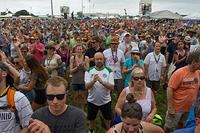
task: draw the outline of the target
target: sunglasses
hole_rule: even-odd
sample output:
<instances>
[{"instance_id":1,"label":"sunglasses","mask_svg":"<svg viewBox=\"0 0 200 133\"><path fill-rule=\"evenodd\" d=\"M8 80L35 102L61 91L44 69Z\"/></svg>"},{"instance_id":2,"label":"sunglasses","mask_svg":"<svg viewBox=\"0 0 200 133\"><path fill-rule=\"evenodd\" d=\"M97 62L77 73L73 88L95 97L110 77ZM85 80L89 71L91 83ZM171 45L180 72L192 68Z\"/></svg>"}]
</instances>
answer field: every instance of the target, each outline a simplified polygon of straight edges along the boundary
<instances>
[{"instance_id":1,"label":"sunglasses","mask_svg":"<svg viewBox=\"0 0 200 133\"><path fill-rule=\"evenodd\" d=\"M47 50L50 49L50 50L55 48L46 48Z\"/></svg>"},{"instance_id":2,"label":"sunglasses","mask_svg":"<svg viewBox=\"0 0 200 133\"><path fill-rule=\"evenodd\" d=\"M141 55L138 53L130 53L133 55Z\"/></svg>"},{"instance_id":3,"label":"sunglasses","mask_svg":"<svg viewBox=\"0 0 200 133\"><path fill-rule=\"evenodd\" d=\"M19 64L19 62L15 62L12 64L17 65Z\"/></svg>"},{"instance_id":4,"label":"sunglasses","mask_svg":"<svg viewBox=\"0 0 200 133\"><path fill-rule=\"evenodd\" d=\"M140 76L142 77L132 77L133 79L137 81L137 80L141 79L139 80L145 80L145 76Z\"/></svg>"},{"instance_id":5,"label":"sunglasses","mask_svg":"<svg viewBox=\"0 0 200 133\"><path fill-rule=\"evenodd\" d=\"M22 53L26 53L28 51L21 51Z\"/></svg>"},{"instance_id":6,"label":"sunglasses","mask_svg":"<svg viewBox=\"0 0 200 133\"><path fill-rule=\"evenodd\" d=\"M67 90L64 94L50 95L47 94L46 97L48 100L53 100L56 96L57 100L63 100L66 94L67 94Z\"/></svg>"}]
</instances>

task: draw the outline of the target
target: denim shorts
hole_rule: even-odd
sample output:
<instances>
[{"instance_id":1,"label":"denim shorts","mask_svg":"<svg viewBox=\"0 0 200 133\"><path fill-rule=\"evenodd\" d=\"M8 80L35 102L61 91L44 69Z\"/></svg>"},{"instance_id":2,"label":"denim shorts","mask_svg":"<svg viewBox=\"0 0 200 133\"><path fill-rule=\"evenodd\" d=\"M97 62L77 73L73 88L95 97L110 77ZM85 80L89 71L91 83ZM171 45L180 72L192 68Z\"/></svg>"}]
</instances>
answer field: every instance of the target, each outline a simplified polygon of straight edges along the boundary
<instances>
[{"instance_id":1,"label":"denim shorts","mask_svg":"<svg viewBox=\"0 0 200 133\"><path fill-rule=\"evenodd\" d=\"M80 91L78 90L82 91L86 91L85 84L72 84L72 90L75 91Z\"/></svg>"}]
</instances>

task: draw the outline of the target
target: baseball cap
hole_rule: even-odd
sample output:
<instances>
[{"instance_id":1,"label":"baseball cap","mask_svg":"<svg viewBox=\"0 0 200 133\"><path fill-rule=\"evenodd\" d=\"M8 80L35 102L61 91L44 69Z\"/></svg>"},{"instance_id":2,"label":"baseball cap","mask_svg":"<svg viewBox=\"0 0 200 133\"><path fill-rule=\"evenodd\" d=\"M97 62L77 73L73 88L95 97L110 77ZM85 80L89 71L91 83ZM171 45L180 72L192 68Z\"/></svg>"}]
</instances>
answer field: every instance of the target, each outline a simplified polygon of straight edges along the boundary
<instances>
[{"instance_id":1,"label":"baseball cap","mask_svg":"<svg viewBox=\"0 0 200 133\"><path fill-rule=\"evenodd\" d=\"M130 35L130 33L126 32L125 34L124 32L124 37L127 35L131 36Z\"/></svg>"},{"instance_id":2,"label":"baseball cap","mask_svg":"<svg viewBox=\"0 0 200 133\"><path fill-rule=\"evenodd\" d=\"M111 44L118 44L119 43L119 39L116 37L112 37L110 41Z\"/></svg>"}]
</instances>

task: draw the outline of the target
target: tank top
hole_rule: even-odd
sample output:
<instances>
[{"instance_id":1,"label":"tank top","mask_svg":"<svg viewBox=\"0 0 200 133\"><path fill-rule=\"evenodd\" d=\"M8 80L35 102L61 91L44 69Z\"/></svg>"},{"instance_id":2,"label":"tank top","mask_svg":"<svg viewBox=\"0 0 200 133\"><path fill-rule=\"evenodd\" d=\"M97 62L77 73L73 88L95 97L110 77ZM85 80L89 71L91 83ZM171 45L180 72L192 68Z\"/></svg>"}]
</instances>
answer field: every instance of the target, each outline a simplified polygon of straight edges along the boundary
<instances>
[{"instance_id":1,"label":"tank top","mask_svg":"<svg viewBox=\"0 0 200 133\"><path fill-rule=\"evenodd\" d=\"M72 84L84 84L84 77L85 71L83 66L81 67L79 67L76 72L72 73ZM76 67L75 55L74 57L73 68ZM84 55L83 62L85 60L85 56Z\"/></svg>"},{"instance_id":2,"label":"tank top","mask_svg":"<svg viewBox=\"0 0 200 133\"><path fill-rule=\"evenodd\" d=\"M141 105L143 114L142 121L145 121L147 117L151 111L151 102L152 100L151 89L147 87L147 90L145 99L138 100L135 102ZM130 88L128 87L124 88L126 89L126 97L130 92ZM126 99L125 102L128 102Z\"/></svg>"}]
</instances>

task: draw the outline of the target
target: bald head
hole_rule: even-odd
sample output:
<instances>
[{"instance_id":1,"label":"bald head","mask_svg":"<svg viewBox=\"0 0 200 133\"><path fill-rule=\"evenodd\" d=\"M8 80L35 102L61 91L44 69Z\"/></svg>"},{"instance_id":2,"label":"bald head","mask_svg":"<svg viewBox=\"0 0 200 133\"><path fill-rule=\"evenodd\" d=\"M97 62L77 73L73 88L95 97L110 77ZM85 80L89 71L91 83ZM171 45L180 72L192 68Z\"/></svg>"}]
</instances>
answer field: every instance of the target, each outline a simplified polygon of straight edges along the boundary
<instances>
[{"instance_id":1,"label":"bald head","mask_svg":"<svg viewBox=\"0 0 200 133\"><path fill-rule=\"evenodd\" d=\"M102 69L104 66L104 57L103 53L99 52L98 52L94 55L94 59L96 68Z\"/></svg>"}]
</instances>

